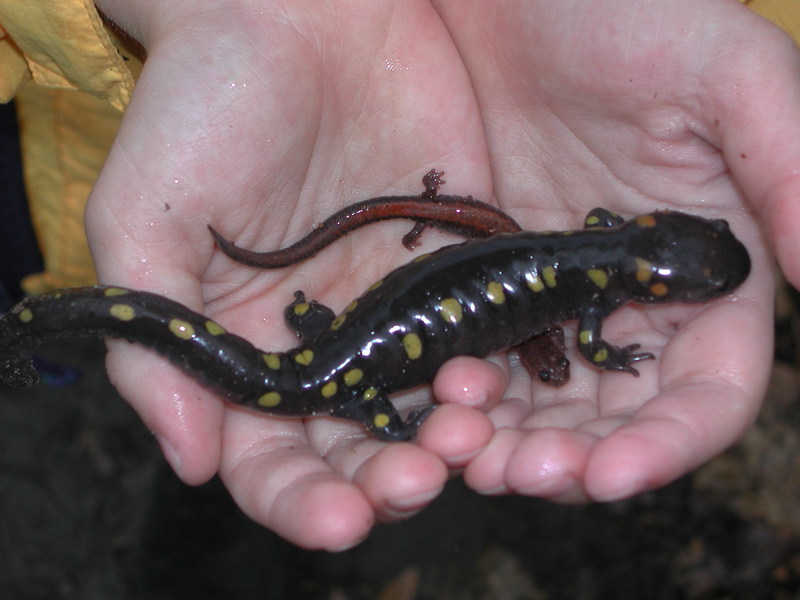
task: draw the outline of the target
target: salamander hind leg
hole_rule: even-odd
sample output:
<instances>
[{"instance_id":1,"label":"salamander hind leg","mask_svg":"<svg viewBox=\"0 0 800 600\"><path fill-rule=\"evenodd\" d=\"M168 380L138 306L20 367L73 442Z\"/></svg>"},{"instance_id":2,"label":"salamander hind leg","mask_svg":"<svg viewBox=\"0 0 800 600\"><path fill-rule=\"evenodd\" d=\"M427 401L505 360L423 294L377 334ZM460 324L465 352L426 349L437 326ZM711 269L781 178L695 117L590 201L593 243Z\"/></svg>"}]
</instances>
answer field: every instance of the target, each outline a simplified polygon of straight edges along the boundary
<instances>
[{"instance_id":1,"label":"salamander hind leg","mask_svg":"<svg viewBox=\"0 0 800 600\"><path fill-rule=\"evenodd\" d=\"M426 201L434 201L438 194L438 188L446 183L442 178L445 172L432 169L424 175L422 180L425 190L419 198ZM419 239L428 225L423 221L418 221L410 231L402 237L402 245L409 250L413 250L420 244Z\"/></svg>"},{"instance_id":2,"label":"salamander hind leg","mask_svg":"<svg viewBox=\"0 0 800 600\"><path fill-rule=\"evenodd\" d=\"M385 393L374 388L368 388L358 395L331 411L331 416L356 421L362 424L370 434L380 440L390 442L409 441L415 438L419 427L437 406L433 405L419 411L414 411L404 420L399 414Z\"/></svg>"}]
</instances>

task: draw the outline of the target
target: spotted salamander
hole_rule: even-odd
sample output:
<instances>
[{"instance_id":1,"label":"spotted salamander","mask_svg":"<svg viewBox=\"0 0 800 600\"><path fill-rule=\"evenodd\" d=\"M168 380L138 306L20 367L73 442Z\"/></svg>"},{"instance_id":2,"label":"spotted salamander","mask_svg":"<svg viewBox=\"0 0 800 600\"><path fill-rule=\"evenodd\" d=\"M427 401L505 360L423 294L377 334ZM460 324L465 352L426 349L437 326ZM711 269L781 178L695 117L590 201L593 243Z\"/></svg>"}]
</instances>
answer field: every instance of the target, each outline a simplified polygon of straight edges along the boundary
<instances>
[{"instance_id":1,"label":"spotted salamander","mask_svg":"<svg viewBox=\"0 0 800 600\"><path fill-rule=\"evenodd\" d=\"M599 208L589 213L583 230L542 233L524 231L448 246L401 266L376 283L339 314L299 293L287 309L288 321L302 339L300 346L287 352L265 352L211 320L165 297L145 292L105 286L68 289L26 299L0 318L0 380L22 388L38 379L30 359L33 349L42 342L61 336L87 335L123 338L154 349L230 401L274 415L298 417L326 415L360 422L380 440L410 440L432 407L402 418L389 400L390 394L430 382L443 362L457 355L484 357L520 343L567 320L578 319L578 348L584 357L599 368L637 373L632 364L654 355L638 351L638 344L618 348L601 337L603 318L626 303L704 302L730 292L746 279L751 265L747 251L724 222L663 210L627 220Z\"/></svg>"}]
</instances>

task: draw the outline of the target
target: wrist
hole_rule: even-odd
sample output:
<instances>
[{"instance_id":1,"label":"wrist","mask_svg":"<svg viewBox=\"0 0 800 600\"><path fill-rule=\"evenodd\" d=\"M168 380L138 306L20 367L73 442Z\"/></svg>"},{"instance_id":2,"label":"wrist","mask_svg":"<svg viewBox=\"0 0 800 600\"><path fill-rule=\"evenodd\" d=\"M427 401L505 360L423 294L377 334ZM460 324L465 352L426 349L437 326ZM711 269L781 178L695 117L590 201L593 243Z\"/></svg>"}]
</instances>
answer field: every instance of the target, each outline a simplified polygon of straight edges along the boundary
<instances>
[{"instance_id":1,"label":"wrist","mask_svg":"<svg viewBox=\"0 0 800 600\"><path fill-rule=\"evenodd\" d=\"M221 15L237 15L237 10L252 5L251 0L227 0L223 2L206 0L95 0L96 8L112 26L149 50L154 42L161 37L162 32L174 29L177 24L184 25L190 21L213 11L215 20ZM267 0L263 4L268 4Z\"/></svg>"},{"instance_id":2,"label":"wrist","mask_svg":"<svg viewBox=\"0 0 800 600\"><path fill-rule=\"evenodd\" d=\"M97 9L103 16L105 20L113 24L114 28L120 30L141 44L145 46L151 27L149 27L150 18L149 14L153 11L151 4L140 0L96 0L95 5Z\"/></svg>"}]
</instances>

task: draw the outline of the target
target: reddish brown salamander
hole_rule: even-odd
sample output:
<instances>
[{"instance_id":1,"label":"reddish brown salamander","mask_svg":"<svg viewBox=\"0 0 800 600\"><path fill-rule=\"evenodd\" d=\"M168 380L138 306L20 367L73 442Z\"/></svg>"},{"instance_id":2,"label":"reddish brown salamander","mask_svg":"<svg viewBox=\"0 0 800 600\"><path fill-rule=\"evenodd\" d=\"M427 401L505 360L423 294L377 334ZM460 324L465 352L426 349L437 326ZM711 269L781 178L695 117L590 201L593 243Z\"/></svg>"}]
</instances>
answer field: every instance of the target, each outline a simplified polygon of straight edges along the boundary
<instances>
[{"instance_id":1,"label":"reddish brown salamander","mask_svg":"<svg viewBox=\"0 0 800 600\"><path fill-rule=\"evenodd\" d=\"M468 238L487 238L499 233L515 233L522 230L521 226L507 214L495 207L468 196L438 195L438 188L446 182L441 178L444 173L432 169L422 178L426 190L419 196L382 196L355 203L340 210L315 227L307 236L290 246L276 251L256 252L240 248L220 235L213 227L209 228L218 246L226 255L240 263L257 268L274 269L283 268L303 261L315 255L329 245L356 229L375 222L403 218L418 221L413 229L402 238L403 245L410 250L418 245L418 240L425 227L430 226Z\"/></svg>"}]
</instances>

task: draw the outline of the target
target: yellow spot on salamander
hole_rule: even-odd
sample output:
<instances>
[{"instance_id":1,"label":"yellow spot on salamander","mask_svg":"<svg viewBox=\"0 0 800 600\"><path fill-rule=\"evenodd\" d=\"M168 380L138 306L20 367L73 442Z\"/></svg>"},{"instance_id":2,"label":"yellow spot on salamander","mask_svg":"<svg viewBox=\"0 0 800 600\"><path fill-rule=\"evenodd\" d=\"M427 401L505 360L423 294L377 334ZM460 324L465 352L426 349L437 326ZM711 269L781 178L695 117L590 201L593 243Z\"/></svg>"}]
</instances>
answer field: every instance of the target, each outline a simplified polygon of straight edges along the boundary
<instances>
[{"instance_id":1,"label":"yellow spot on salamander","mask_svg":"<svg viewBox=\"0 0 800 600\"><path fill-rule=\"evenodd\" d=\"M604 348L595 353L595 354L592 358L595 363L601 363L606 361L608 357L608 350Z\"/></svg>"},{"instance_id":2,"label":"yellow spot on salamander","mask_svg":"<svg viewBox=\"0 0 800 600\"><path fill-rule=\"evenodd\" d=\"M378 280L370 286L367 290L369 292L373 291L377 289L383 284L383 280Z\"/></svg>"},{"instance_id":3,"label":"yellow spot on salamander","mask_svg":"<svg viewBox=\"0 0 800 600\"><path fill-rule=\"evenodd\" d=\"M552 266L545 266L542 271L542 277L547 287L554 288L557 284L556 274L557 275L555 268Z\"/></svg>"},{"instance_id":4,"label":"yellow spot on salamander","mask_svg":"<svg viewBox=\"0 0 800 600\"><path fill-rule=\"evenodd\" d=\"M281 400L280 394L276 392L272 391L264 394L257 400L257 405L267 408L271 408L276 406L280 404Z\"/></svg>"},{"instance_id":5,"label":"yellow spot on salamander","mask_svg":"<svg viewBox=\"0 0 800 600\"><path fill-rule=\"evenodd\" d=\"M579 332L579 344L585 345L591 343L593 339L593 332L590 330L583 330Z\"/></svg>"},{"instance_id":6,"label":"yellow spot on salamander","mask_svg":"<svg viewBox=\"0 0 800 600\"><path fill-rule=\"evenodd\" d=\"M462 320L463 316L462 308L459 302L454 298L450 297L443 300L442 301L438 308L440 316L447 322L453 324L457 324Z\"/></svg>"},{"instance_id":7,"label":"yellow spot on salamander","mask_svg":"<svg viewBox=\"0 0 800 600\"><path fill-rule=\"evenodd\" d=\"M280 358L277 354L271 353L264 353L262 357L267 367L273 370L279 370L281 363Z\"/></svg>"},{"instance_id":8,"label":"yellow spot on salamander","mask_svg":"<svg viewBox=\"0 0 800 600\"><path fill-rule=\"evenodd\" d=\"M635 218L635 222L641 227L647 228L652 227L656 225L656 218L651 214L645 214L647 215L642 215Z\"/></svg>"},{"instance_id":9,"label":"yellow spot on salamander","mask_svg":"<svg viewBox=\"0 0 800 600\"><path fill-rule=\"evenodd\" d=\"M414 258L412 262L419 262L423 261L428 258L431 254L432 253L424 253Z\"/></svg>"},{"instance_id":10,"label":"yellow spot on salamander","mask_svg":"<svg viewBox=\"0 0 800 600\"><path fill-rule=\"evenodd\" d=\"M650 286L650 290L655 296L662 297L668 294L668 286L662 282L658 282Z\"/></svg>"},{"instance_id":11,"label":"yellow spot on salamander","mask_svg":"<svg viewBox=\"0 0 800 600\"><path fill-rule=\"evenodd\" d=\"M587 269L587 275L590 280L601 289L605 289L608 283L608 274L604 270L600 269Z\"/></svg>"},{"instance_id":12,"label":"yellow spot on salamander","mask_svg":"<svg viewBox=\"0 0 800 600\"><path fill-rule=\"evenodd\" d=\"M297 316L302 316L307 313L310 308L310 304L307 302L303 302L293 306L293 313Z\"/></svg>"},{"instance_id":13,"label":"yellow spot on salamander","mask_svg":"<svg viewBox=\"0 0 800 600\"><path fill-rule=\"evenodd\" d=\"M637 269L636 272L636 280L641 283L649 281L653 274L653 265L648 261L642 258L638 257L635 260Z\"/></svg>"},{"instance_id":14,"label":"yellow spot on salamander","mask_svg":"<svg viewBox=\"0 0 800 600\"><path fill-rule=\"evenodd\" d=\"M170 320L168 327L171 332L177 337L184 340L191 339L195 334L194 327L189 323L180 319L175 318Z\"/></svg>"},{"instance_id":15,"label":"yellow spot on salamander","mask_svg":"<svg viewBox=\"0 0 800 600\"><path fill-rule=\"evenodd\" d=\"M323 385L321 389L321 393L324 398L329 398L333 397L336 393L338 388L336 381L331 381Z\"/></svg>"},{"instance_id":16,"label":"yellow spot on salamander","mask_svg":"<svg viewBox=\"0 0 800 600\"><path fill-rule=\"evenodd\" d=\"M214 321L207 320L205 324L206 329L211 335L218 336L226 333L226 330L220 325Z\"/></svg>"},{"instance_id":17,"label":"yellow spot on salamander","mask_svg":"<svg viewBox=\"0 0 800 600\"><path fill-rule=\"evenodd\" d=\"M333 319L330 326L330 330L336 331L341 328L348 316L344 313Z\"/></svg>"},{"instance_id":18,"label":"yellow spot on salamander","mask_svg":"<svg viewBox=\"0 0 800 600\"><path fill-rule=\"evenodd\" d=\"M373 419L373 423L376 428L383 428L385 427L390 423L390 416L384 413L378 413Z\"/></svg>"},{"instance_id":19,"label":"yellow spot on salamander","mask_svg":"<svg viewBox=\"0 0 800 600\"><path fill-rule=\"evenodd\" d=\"M305 349L298 353L294 356L294 360L299 364L306 366L310 365L313 360L314 354L311 349Z\"/></svg>"},{"instance_id":20,"label":"yellow spot on salamander","mask_svg":"<svg viewBox=\"0 0 800 600\"><path fill-rule=\"evenodd\" d=\"M600 221L599 217L595 215L590 215L585 219L584 224L588 227L595 226L599 225Z\"/></svg>"},{"instance_id":21,"label":"yellow spot on salamander","mask_svg":"<svg viewBox=\"0 0 800 600\"><path fill-rule=\"evenodd\" d=\"M378 391L375 387L371 387L364 391L363 398L366 401L370 401L374 399L377 395Z\"/></svg>"},{"instance_id":22,"label":"yellow spot on salamander","mask_svg":"<svg viewBox=\"0 0 800 600\"><path fill-rule=\"evenodd\" d=\"M133 319L136 315L135 310L131 305L123 304L115 304L110 307L109 312L113 317L122 321L129 321Z\"/></svg>"},{"instance_id":23,"label":"yellow spot on salamander","mask_svg":"<svg viewBox=\"0 0 800 600\"><path fill-rule=\"evenodd\" d=\"M103 295L107 297L113 297L125 295L129 292L123 288L115 287L108 287L103 291Z\"/></svg>"},{"instance_id":24,"label":"yellow spot on salamander","mask_svg":"<svg viewBox=\"0 0 800 600\"><path fill-rule=\"evenodd\" d=\"M24 323L28 323L32 321L33 317L33 313L30 308L25 308L20 312L18 317L20 321Z\"/></svg>"},{"instance_id":25,"label":"yellow spot on salamander","mask_svg":"<svg viewBox=\"0 0 800 600\"><path fill-rule=\"evenodd\" d=\"M532 291L537 293L542 291L545 287L544 283L538 273L534 272L528 272L524 275L528 286Z\"/></svg>"},{"instance_id":26,"label":"yellow spot on salamander","mask_svg":"<svg viewBox=\"0 0 800 600\"><path fill-rule=\"evenodd\" d=\"M505 291L502 284L498 282L492 282L488 283L487 288L487 297L489 301L495 304L501 304L505 303Z\"/></svg>"},{"instance_id":27,"label":"yellow spot on salamander","mask_svg":"<svg viewBox=\"0 0 800 600\"><path fill-rule=\"evenodd\" d=\"M414 333L409 333L404 336L402 340L402 344L409 359L414 360L419 358L422 354L422 342L419 336Z\"/></svg>"},{"instance_id":28,"label":"yellow spot on salamander","mask_svg":"<svg viewBox=\"0 0 800 600\"><path fill-rule=\"evenodd\" d=\"M348 386L352 386L358 384L362 379L364 374L362 370L358 368L353 368L345 373L343 377L344 382Z\"/></svg>"},{"instance_id":29,"label":"yellow spot on salamander","mask_svg":"<svg viewBox=\"0 0 800 600\"><path fill-rule=\"evenodd\" d=\"M350 313L355 310L355 309L358 305L358 300L354 299L347 307L344 312L346 313Z\"/></svg>"}]
</instances>

